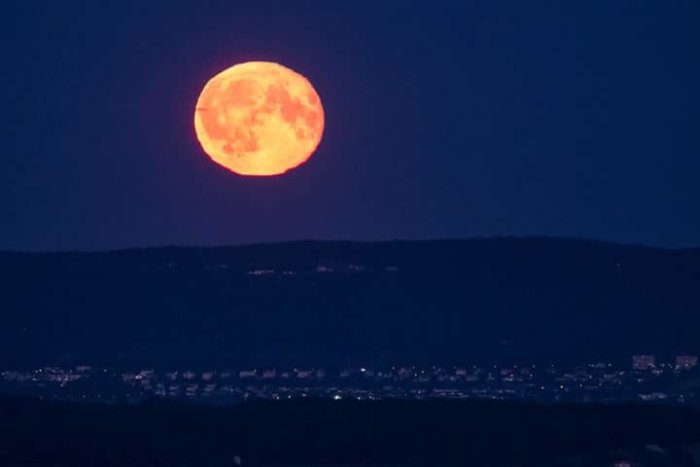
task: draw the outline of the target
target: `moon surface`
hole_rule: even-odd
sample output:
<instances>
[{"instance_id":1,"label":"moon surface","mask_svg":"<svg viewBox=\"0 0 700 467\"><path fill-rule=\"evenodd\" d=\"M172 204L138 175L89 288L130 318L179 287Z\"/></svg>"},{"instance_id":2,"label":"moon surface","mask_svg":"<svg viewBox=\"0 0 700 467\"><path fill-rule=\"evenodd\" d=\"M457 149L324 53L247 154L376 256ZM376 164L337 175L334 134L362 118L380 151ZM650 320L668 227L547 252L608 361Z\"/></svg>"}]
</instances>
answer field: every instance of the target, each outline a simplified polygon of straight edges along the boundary
<instances>
[{"instance_id":1,"label":"moon surface","mask_svg":"<svg viewBox=\"0 0 700 467\"><path fill-rule=\"evenodd\" d=\"M324 113L320 98L310 82L300 74L279 64L270 62L248 62L235 65L217 74L206 83L197 101L194 121L196 135L202 147L212 160L237 174L251 176L268 176L281 174L300 165L309 159L320 143L324 127Z\"/></svg>"}]
</instances>

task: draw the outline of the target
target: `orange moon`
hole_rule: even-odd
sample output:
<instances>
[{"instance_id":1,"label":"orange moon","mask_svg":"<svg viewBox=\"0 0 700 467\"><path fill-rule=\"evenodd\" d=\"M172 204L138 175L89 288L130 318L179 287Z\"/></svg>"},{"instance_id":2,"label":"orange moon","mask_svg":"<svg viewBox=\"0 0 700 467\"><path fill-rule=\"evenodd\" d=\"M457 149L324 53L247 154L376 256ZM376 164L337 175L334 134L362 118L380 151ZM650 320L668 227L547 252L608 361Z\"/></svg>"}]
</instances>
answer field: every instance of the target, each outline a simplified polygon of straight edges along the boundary
<instances>
[{"instance_id":1,"label":"orange moon","mask_svg":"<svg viewBox=\"0 0 700 467\"><path fill-rule=\"evenodd\" d=\"M195 132L202 147L212 160L237 174L251 176L268 176L281 174L300 165L309 159L320 143L324 127L324 112L319 96L309 81L298 73L277 63L267 62L246 62L231 67L217 74L206 83L197 101L194 119Z\"/></svg>"}]
</instances>

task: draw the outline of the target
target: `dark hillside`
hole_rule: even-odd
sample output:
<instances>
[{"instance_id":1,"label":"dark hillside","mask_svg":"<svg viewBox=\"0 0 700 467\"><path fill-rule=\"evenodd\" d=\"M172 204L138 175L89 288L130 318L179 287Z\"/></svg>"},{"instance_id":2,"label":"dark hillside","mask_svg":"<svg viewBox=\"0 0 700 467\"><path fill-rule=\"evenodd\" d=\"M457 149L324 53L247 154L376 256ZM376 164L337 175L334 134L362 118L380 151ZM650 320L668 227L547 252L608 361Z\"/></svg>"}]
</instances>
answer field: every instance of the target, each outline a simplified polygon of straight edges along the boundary
<instances>
[{"instance_id":1,"label":"dark hillside","mask_svg":"<svg viewBox=\"0 0 700 467\"><path fill-rule=\"evenodd\" d=\"M493 239L473 240L367 243L333 242L305 242L222 248L161 248L98 253L0 254L0 364L89 363L227 365L439 362L443 363L491 360L538 361L565 359L628 358L632 352L700 352L700 250L668 250L564 239Z\"/></svg>"}]
</instances>

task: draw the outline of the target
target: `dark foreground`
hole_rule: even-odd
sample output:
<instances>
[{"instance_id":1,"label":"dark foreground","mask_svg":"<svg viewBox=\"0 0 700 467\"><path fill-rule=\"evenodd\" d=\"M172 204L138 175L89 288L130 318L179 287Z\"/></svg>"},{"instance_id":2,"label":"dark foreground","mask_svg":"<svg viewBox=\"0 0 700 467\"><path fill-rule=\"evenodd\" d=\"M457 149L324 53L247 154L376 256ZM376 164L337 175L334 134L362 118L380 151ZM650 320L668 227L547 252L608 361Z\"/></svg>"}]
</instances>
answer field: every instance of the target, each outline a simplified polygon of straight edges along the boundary
<instances>
[{"instance_id":1,"label":"dark foreground","mask_svg":"<svg viewBox=\"0 0 700 467\"><path fill-rule=\"evenodd\" d=\"M331 401L258 402L225 407L178 405L156 401L139 405L96 405L48 402L31 399L5 398L0 401L0 465L100 465L104 466L145 465L234 465L238 455L243 465L289 464L305 465L338 464L412 465L581 465L610 465L674 465L693 466L694 444L700 443L700 413L695 410L655 406L540 405L423 401L389 401L377 402Z\"/></svg>"}]
</instances>

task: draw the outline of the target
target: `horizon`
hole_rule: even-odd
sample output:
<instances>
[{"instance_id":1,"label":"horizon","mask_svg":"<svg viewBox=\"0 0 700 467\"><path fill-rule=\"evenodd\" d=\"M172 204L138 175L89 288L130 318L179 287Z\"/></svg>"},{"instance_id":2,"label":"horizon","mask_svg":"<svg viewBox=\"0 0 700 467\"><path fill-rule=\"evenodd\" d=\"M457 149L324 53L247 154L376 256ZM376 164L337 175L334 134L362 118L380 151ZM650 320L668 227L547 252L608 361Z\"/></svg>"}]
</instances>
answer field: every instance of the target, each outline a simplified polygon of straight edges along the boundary
<instances>
[{"instance_id":1,"label":"horizon","mask_svg":"<svg viewBox=\"0 0 700 467\"><path fill-rule=\"evenodd\" d=\"M81 249L51 250L12 250L0 249L0 254L49 254L114 253L147 250L180 249L240 249L274 245L295 245L307 243L346 244L364 244L369 245L402 243L455 242L522 241L544 241L598 244L603 245L677 252L700 250L700 246L669 246L628 242L582 237L531 235L533 236L521 236L503 235L501 236L466 237L422 238L402 238L373 240L339 239L322 239L306 238L283 240L278 240L224 244L200 245L171 244L157 245L130 246L115 248Z\"/></svg>"}]
</instances>

